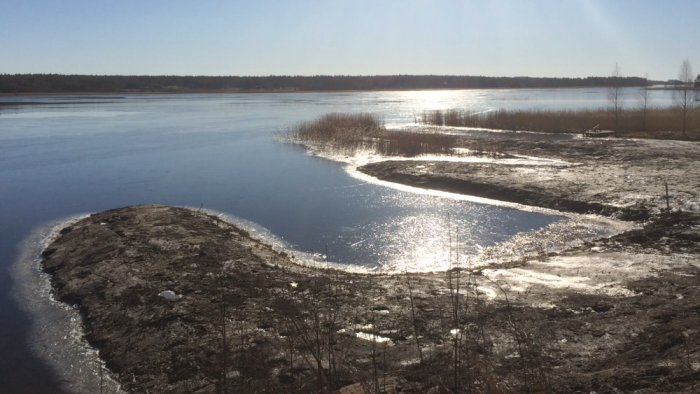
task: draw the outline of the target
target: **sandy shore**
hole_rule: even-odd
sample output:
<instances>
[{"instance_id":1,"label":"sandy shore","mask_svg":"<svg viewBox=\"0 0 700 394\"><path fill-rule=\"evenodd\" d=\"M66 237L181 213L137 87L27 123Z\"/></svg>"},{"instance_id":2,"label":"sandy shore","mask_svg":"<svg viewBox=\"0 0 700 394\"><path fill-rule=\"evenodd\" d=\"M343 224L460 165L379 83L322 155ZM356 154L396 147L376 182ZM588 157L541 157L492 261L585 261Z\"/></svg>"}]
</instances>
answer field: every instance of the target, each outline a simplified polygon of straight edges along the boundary
<instances>
[{"instance_id":1,"label":"sandy shore","mask_svg":"<svg viewBox=\"0 0 700 394\"><path fill-rule=\"evenodd\" d=\"M551 139L547 136L465 132L464 148L556 158L568 164L555 167L501 166L494 164L396 161L370 164L359 169L383 179L553 208L647 220L645 227L561 252L499 262L490 266L439 273L367 275L298 265L293 257L252 238L247 232L214 216L187 209L158 206L129 207L95 214L67 227L44 252L44 269L51 274L56 297L81 309L86 337L127 392L319 392L339 389L342 393L371 392L378 386L390 392L535 391L573 392L650 391L692 392L700 390L700 286L700 215L688 211L698 208L698 144L669 141ZM684 212L661 213L665 205L660 180L670 183L672 207Z\"/></svg>"}]
</instances>

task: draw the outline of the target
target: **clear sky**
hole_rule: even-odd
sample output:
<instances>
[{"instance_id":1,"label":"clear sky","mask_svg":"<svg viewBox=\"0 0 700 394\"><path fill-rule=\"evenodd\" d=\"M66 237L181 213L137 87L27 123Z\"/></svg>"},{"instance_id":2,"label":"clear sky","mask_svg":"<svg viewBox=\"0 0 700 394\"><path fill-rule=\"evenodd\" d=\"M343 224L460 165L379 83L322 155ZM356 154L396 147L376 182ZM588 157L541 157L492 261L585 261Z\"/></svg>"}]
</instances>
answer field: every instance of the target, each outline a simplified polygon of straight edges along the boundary
<instances>
[{"instance_id":1,"label":"clear sky","mask_svg":"<svg viewBox=\"0 0 700 394\"><path fill-rule=\"evenodd\" d=\"M664 80L676 77L681 63L686 57L692 62L696 75L700 70L700 0L301 0L40 0L0 0L0 73L143 74L158 75L319 75L435 74L504 76L539 76L574 77L610 75L617 62L623 76L644 76Z\"/></svg>"}]
</instances>

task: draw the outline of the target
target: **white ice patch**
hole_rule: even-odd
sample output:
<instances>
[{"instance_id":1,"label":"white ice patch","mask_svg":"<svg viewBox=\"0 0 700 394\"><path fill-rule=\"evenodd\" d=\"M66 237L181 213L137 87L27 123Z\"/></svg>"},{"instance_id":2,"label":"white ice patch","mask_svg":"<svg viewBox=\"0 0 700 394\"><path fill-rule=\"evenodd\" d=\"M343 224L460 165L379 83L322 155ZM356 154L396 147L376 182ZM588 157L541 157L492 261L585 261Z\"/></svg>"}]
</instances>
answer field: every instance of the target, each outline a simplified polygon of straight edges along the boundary
<instances>
[{"instance_id":1,"label":"white ice patch","mask_svg":"<svg viewBox=\"0 0 700 394\"><path fill-rule=\"evenodd\" d=\"M373 341L377 343L385 343L389 345L393 345L393 343L389 338L369 333L359 331L354 333L357 338L369 341Z\"/></svg>"},{"instance_id":2,"label":"white ice patch","mask_svg":"<svg viewBox=\"0 0 700 394\"><path fill-rule=\"evenodd\" d=\"M176 301L180 300L183 296L180 294L178 294L171 290L164 290L157 294L161 297L169 301Z\"/></svg>"},{"instance_id":3,"label":"white ice patch","mask_svg":"<svg viewBox=\"0 0 700 394\"><path fill-rule=\"evenodd\" d=\"M631 296L636 294L623 286L624 282L655 276L658 272L686 266L698 266L695 256L687 255L633 254L621 252L602 252L592 255L554 256L542 262L532 262L525 268L503 269L487 269L482 272L488 279L501 281L508 286L509 290L521 292L527 291L533 286L541 286L556 289L567 289L590 294L603 294L613 296Z\"/></svg>"},{"instance_id":4,"label":"white ice patch","mask_svg":"<svg viewBox=\"0 0 700 394\"><path fill-rule=\"evenodd\" d=\"M584 283L589 281L589 277L576 276L564 277L521 268L515 268L511 269L486 269L482 271L484 275L493 280L504 280L509 283L531 285L535 284L555 288L564 288L580 290L586 289L590 286Z\"/></svg>"},{"instance_id":5,"label":"white ice patch","mask_svg":"<svg viewBox=\"0 0 700 394\"><path fill-rule=\"evenodd\" d=\"M476 286L476 292L485 296L487 299L492 300L496 298L498 294L497 290L487 286L483 286L479 285L480 286Z\"/></svg>"}]
</instances>

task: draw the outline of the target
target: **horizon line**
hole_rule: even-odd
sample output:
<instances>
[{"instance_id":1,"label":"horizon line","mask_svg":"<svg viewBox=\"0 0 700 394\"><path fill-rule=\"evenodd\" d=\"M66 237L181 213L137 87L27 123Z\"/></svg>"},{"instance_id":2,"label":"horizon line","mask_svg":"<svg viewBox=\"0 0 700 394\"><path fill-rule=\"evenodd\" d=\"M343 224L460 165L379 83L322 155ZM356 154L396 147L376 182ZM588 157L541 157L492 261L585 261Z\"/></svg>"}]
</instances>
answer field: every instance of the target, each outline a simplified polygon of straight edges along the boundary
<instances>
[{"instance_id":1,"label":"horizon line","mask_svg":"<svg viewBox=\"0 0 700 394\"><path fill-rule=\"evenodd\" d=\"M43 73L32 72L26 73L19 73L1 72L0 75L9 76L24 76L31 75L54 76L78 76L101 77L196 77L219 78L268 78L273 77L296 78L313 78L322 77L345 78L395 77L459 77L488 78L518 78L541 79L578 79L601 78L613 78L628 79L632 78L645 79L650 79L640 76L614 76L610 75L604 76L589 75L584 77L538 76L516 75L512 76L504 75L497 76L466 74L277 74L239 75L231 74L227 75L221 74L216 75L210 74L108 74L92 74L70 73L45 72Z\"/></svg>"}]
</instances>

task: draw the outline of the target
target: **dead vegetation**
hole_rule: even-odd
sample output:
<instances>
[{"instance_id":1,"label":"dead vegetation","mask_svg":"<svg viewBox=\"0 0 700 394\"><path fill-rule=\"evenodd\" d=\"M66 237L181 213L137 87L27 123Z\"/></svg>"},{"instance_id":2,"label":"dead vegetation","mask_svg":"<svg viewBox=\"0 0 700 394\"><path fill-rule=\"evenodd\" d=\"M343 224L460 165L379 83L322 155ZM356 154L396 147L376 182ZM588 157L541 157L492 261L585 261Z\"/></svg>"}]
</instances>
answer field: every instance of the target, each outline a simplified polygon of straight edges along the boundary
<instances>
[{"instance_id":1,"label":"dead vegetation","mask_svg":"<svg viewBox=\"0 0 700 394\"><path fill-rule=\"evenodd\" d=\"M593 129L617 131L625 136L641 138L680 139L700 139L700 107L688 110L685 124L682 110L678 108L649 108L643 107L638 109L622 109L617 112L611 109L546 111L542 110L502 110L473 114L466 110L428 111L423 114L421 121L427 125L484 128L491 129L532 131L553 133L562 132L580 133ZM685 127L687 136L683 131Z\"/></svg>"},{"instance_id":2,"label":"dead vegetation","mask_svg":"<svg viewBox=\"0 0 700 394\"><path fill-rule=\"evenodd\" d=\"M292 140L338 154L350 155L360 151L367 151L385 155L410 157L425 154L450 153L457 140L456 136L434 133L387 130L379 119L373 115L364 113L357 114L331 113L323 116L313 121L301 123L287 133Z\"/></svg>"}]
</instances>

